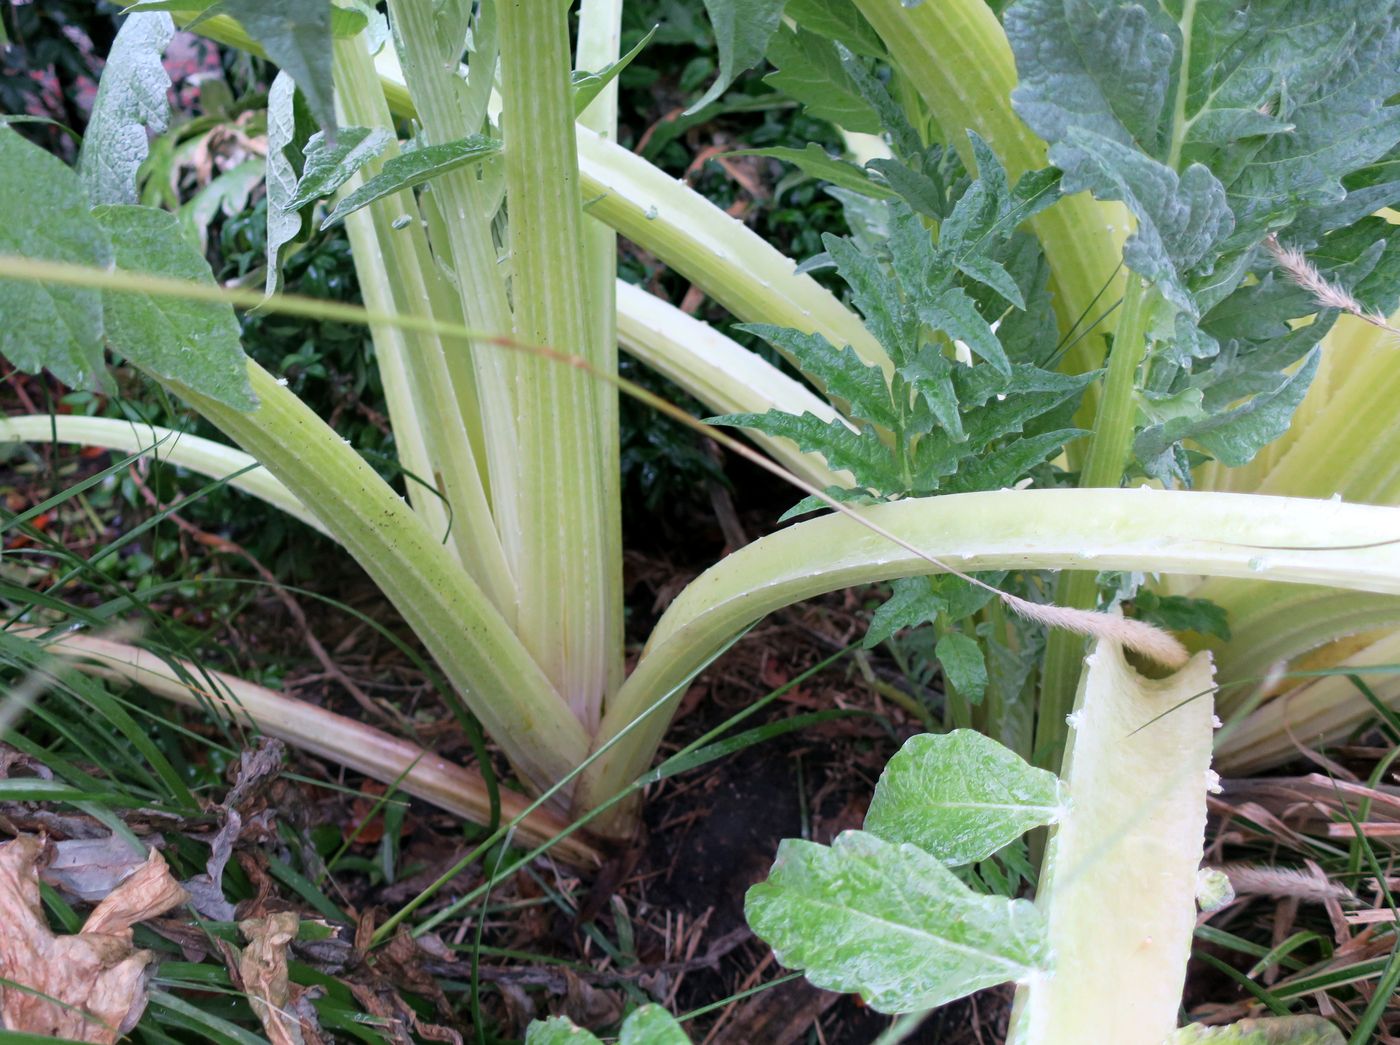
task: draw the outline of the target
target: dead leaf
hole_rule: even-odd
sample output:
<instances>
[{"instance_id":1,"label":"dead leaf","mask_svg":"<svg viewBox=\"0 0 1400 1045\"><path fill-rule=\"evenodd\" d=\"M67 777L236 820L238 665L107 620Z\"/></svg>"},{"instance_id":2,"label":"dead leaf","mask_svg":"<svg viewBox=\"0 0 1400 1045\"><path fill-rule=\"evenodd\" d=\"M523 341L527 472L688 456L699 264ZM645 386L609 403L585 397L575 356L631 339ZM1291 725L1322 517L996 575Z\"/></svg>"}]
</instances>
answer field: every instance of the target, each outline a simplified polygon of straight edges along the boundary
<instances>
[{"instance_id":1,"label":"dead leaf","mask_svg":"<svg viewBox=\"0 0 1400 1045\"><path fill-rule=\"evenodd\" d=\"M287 966L287 946L298 935L299 917L295 912L283 912L241 922L238 927L248 942L239 959L239 970L252 1006L263 1026L272 1045L305 1045L300 1021L291 1008L291 988Z\"/></svg>"},{"instance_id":2,"label":"dead leaf","mask_svg":"<svg viewBox=\"0 0 1400 1045\"><path fill-rule=\"evenodd\" d=\"M155 917L186 901L186 896L157 851L152 850L146 862L101 902L78 935L55 936L49 929L41 909L37 866L41 846L33 837L22 836L0 847L0 983L0 1024L9 1030L109 1045L134 1026L144 1010L146 971L153 954L133 949L131 925Z\"/></svg>"},{"instance_id":3,"label":"dead leaf","mask_svg":"<svg viewBox=\"0 0 1400 1045\"><path fill-rule=\"evenodd\" d=\"M71 839L54 843L53 854L40 874L45 882L82 901L93 902L100 900L112 893L118 885L143 865L145 857L137 854L125 839L113 834L94 839Z\"/></svg>"}]
</instances>

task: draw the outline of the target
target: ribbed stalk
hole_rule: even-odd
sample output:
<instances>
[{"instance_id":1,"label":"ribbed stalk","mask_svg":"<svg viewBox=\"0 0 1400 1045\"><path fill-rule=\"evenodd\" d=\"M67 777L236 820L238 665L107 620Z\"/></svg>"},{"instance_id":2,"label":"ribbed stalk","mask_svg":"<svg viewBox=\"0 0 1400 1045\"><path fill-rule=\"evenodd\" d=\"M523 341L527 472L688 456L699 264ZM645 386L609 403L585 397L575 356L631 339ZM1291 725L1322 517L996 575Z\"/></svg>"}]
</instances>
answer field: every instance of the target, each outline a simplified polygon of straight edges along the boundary
<instances>
[{"instance_id":1,"label":"ribbed stalk","mask_svg":"<svg viewBox=\"0 0 1400 1045\"><path fill-rule=\"evenodd\" d=\"M484 485L489 493L496 527L514 578L518 581L522 570L520 495L514 479L519 456L517 431L518 359L491 344L463 345L451 358L452 365L472 374L475 395L468 397L465 377L459 385L460 410L467 416L479 416L484 434ZM434 179L432 188L443 213L447 242L433 244L453 273L463 318L471 329L506 335L513 329L504 276L493 237L487 195L473 170L456 170ZM444 144L483 130L467 124L465 85L461 83L457 66L442 63L442 43L432 4L417 0L391 0L389 10L402 72L412 93L414 110L428 144Z\"/></svg>"},{"instance_id":2,"label":"ribbed stalk","mask_svg":"<svg viewBox=\"0 0 1400 1045\"><path fill-rule=\"evenodd\" d=\"M589 732L596 725L609 680L618 676L616 639L621 608L609 597L620 587L612 574L622 569L618 513L608 505L604 457L618 452L616 445L600 446L599 398L587 373L535 357L519 359L518 409L520 520L523 553L517 567L521 598L519 634ZM512 297L517 338L581 356L602 370L614 356L597 343L596 302L589 299L572 97L568 4L559 0L504 0L498 4Z\"/></svg>"},{"instance_id":3,"label":"ribbed stalk","mask_svg":"<svg viewBox=\"0 0 1400 1045\"><path fill-rule=\"evenodd\" d=\"M835 345L850 345L865 362L893 371L887 354L855 314L810 276L795 274L795 263L741 222L641 157L580 127L577 135L583 199L588 202L588 211L686 277L740 319L792 327L807 332L820 332Z\"/></svg>"},{"instance_id":4,"label":"ribbed stalk","mask_svg":"<svg viewBox=\"0 0 1400 1045\"><path fill-rule=\"evenodd\" d=\"M69 633L45 644L46 651L75 661L84 673L129 680L169 700L239 722L251 722L259 732L285 741L300 750L351 769L478 824L490 823L490 800L482 775L447 761L408 742L367 725L241 679L184 661L170 661L141 648L82 633ZM567 829L568 824L555 812L542 807L526 815L518 827L518 838L541 845ZM576 834L561 840L550 852L560 860L582 867L597 865L597 854ZM514 791L499 791L501 817L510 820L524 812L529 801Z\"/></svg>"},{"instance_id":5,"label":"ribbed stalk","mask_svg":"<svg viewBox=\"0 0 1400 1045\"><path fill-rule=\"evenodd\" d=\"M1007 569L1102 569L1242 577L1265 576L1276 582L1329 585L1356 591L1400 594L1400 545L1371 546L1376 533L1400 532L1400 509L1281 498L1144 489L997 491L917 499L863 508L862 515L927 554L964 571ZM842 587L938 571L927 561L845 515L834 515L795 525L748 545L705 572L678 596L656 627L637 666L609 708L598 736L611 737L659 700L678 701L684 679L738 633L773 610ZM590 767L580 787L577 806L591 809L644 771L670 716L664 708ZM1319 532L1329 537L1317 548Z\"/></svg>"},{"instance_id":6,"label":"ribbed stalk","mask_svg":"<svg viewBox=\"0 0 1400 1045\"><path fill-rule=\"evenodd\" d=\"M583 231L587 293L594 306L590 317L601 364L609 374L616 372L618 343L616 288L617 237L613 229L597 219L585 217ZM581 71L599 71L620 57L622 0L581 0L575 64ZM617 389L607 382L593 382L598 430L597 445L604 451L601 463L606 508L615 518L609 520L608 527L621 534L621 496L619 406ZM608 646L617 653L608 657L607 693L612 693L622 684L625 668L622 652L625 643L623 607L622 570L610 570L607 619L616 628ZM616 78L607 85L580 116L578 123L604 140L616 141L618 113L618 83Z\"/></svg>"},{"instance_id":7,"label":"ribbed stalk","mask_svg":"<svg viewBox=\"0 0 1400 1045\"><path fill-rule=\"evenodd\" d=\"M1135 430L1137 373L1147 350L1146 333L1149 292L1139 278L1131 277L1126 286L1093 433L1079 483L1080 488L1118 488L1128 462ZM1035 748L1036 764L1049 767L1058 763L1066 734L1065 720L1077 693L1085 642L1082 637L1062 631L1050 634L1043 666ZM1056 604L1075 609L1093 609L1097 600L1096 573L1076 571L1062 574L1056 587Z\"/></svg>"},{"instance_id":8,"label":"ribbed stalk","mask_svg":"<svg viewBox=\"0 0 1400 1045\"><path fill-rule=\"evenodd\" d=\"M377 358L386 387L411 406L398 409L400 422L410 420L408 449L414 451L414 438L423 444L429 468L418 473L418 480L439 486L451 511L450 530L453 548L510 624L516 617L516 589L487 497L484 462L480 461L468 422L476 420L476 387L464 344L422 331L406 331L381 323L373 326ZM381 314L417 314L447 320L461 318L430 256L413 193L407 190L382 199L347 217L347 229L365 304ZM348 124L393 129L393 124L363 39L336 40L337 104ZM410 480L417 504L429 498L435 532L448 534L439 497ZM391 145L382 158L367 165L346 187L351 191L398 151ZM404 467L417 471L411 451Z\"/></svg>"},{"instance_id":9,"label":"ribbed stalk","mask_svg":"<svg viewBox=\"0 0 1400 1045\"><path fill-rule=\"evenodd\" d=\"M1203 848L1212 740L1212 665L1205 653L1167 680L1153 682L1136 674L1115 644L1101 640L1088 658L1074 712L1075 724L1061 774L1069 793L1069 813L1054 827L1035 901L1046 917L1054 968L1018 989L1016 1013L1008 1040L1014 1045L1079 1045L1091 1042L1118 1045L1160 1045L1175 1029L1196 918L1196 882Z\"/></svg>"},{"instance_id":10,"label":"ribbed stalk","mask_svg":"<svg viewBox=\"0 0 1400 1045\"><path fill-rule=\"evenodd\" d=\"M247 414L216 402L187 387L169 384L171 389L263 463L319 519L387 595L524 779L541 790L559 780L585 757L589 741L559 695L482 590L399 496L304 403L251 360L248 375L260 406Z\"/></svg>"}]
</instances>

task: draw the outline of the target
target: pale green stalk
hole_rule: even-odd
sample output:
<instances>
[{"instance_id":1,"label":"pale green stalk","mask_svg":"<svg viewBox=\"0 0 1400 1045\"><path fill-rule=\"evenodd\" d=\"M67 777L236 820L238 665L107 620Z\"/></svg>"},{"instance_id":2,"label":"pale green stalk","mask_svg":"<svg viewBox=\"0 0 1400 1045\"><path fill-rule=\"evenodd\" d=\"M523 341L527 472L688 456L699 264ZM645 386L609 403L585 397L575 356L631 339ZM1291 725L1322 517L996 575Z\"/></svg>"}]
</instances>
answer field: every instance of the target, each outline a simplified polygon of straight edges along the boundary
<instances>
[{"instance_id":1,"label":"pale green stalk","mask_svg":"<svg viewBox=\"0 0 1400 1045\"><path fill-rule=\"evenodd\" d=\"M773 410L799 415L808 412L825 421L844 420L828 402L751 351L701 321L634 285L617 283L618 327L621 343L628 353L681 386L715 413L763 413ZM748 430L743 433L786 468L819 488L855 485L849 472L831 470L819 453L804 453L790 440Z\"/></svg>"},{"instance_id":2,"label":"pale green stalk","mask_svg":"<svg viewBox=\"0 0 1400 1045\"><path fill-rule=\"evenodd\" d=\"M165 428L118 419L67 415L31 415L0 418L0 442L52 442L102 447L128 453L140 453L215 479L232 476L229 485L264 501L295 517L323 533L327 532L321 522L265 468L248 454L215 441Z\"/></svg>"},{"instance_id":3,"label":"pale green stalk","mask_svg":"<svg viewBox=\"0 0 1400 1045\"><path fill-rule=\"evenodd\" d=\"M585 217L583 231L585 270L588 296L595 305L591 315L600 364L608 373L617 372L618 327L616 294L617 240L613 230L597 219ZM575 64L580 71L598 71L617 61L620 55L622 0L581 0ZM601 381L593 383L598 428L597 445L605 451L602 460L605 505L611 515L607 526L620 534L622 505L620 465L620 445L618 393L616 388ZM581 115L578 123L607 141L616 141L619 85L614 77ZM607 619L616 629L609 642L611 648L620 652L625 645L624 622L624 598L622 569L610 569ZM609 656L606 692L611 694L621 685L625 671L623 656Z\"/></svg>"},{"instance_id":4,"label":"pale green stalk","mask_svg":"<svg viewBox=\"0 0 1400 1045\"><path fill-rule=\"evenodd\" d=\"M977 132L994 150L1012 178L1047 165L1046 147L1011 109L1010 95L1017 82L1013 53L996 15L984 0L939 0L908 7L899 0L854 0L856 4L882 38L902 76L906 77L941 128L945 128L968 168L976 168L963 127ZM1119 204L1094 201L1086 192L1065 199L1033 218L1031 224L1044 249L1053 275L1056 312L1065 333L1084 315L1086 324L1096 318L1119 298L1123 280L1118 272L1122 244L1129 230L1127 211ZM1085 337L1067 358L1068 370L1081 373L1099 366L1104 350L1101 336Z\"/></svg>"},{"instance_id":5,"label":"pale green stalk","mask_svg":"<svg viewBox=\"0 0 1400 1045\"><path fill-rule=\"evenodd\" d=\"M520 497L515 471L519 465L519 360L488 345L461 346L450 358L454 371L464 374L456 386L463 416L479 417L484 433L484 484L489 493L498 534L517 588L525 568ZM433 192L441 209L448 242L433 245L456 281L462 315L471 329L504 335L511 331L513 322L502 268L492 233L487 193L473 170L456 170L434 179ZM445 65L440 57L443 49L432 5L416 0L393 0L389 12L398 51L385 50L381 57L401 56L400 70L412 92L415 111L428 144L444 144L484 130L469 123L467 91L455 63ZM366 91L384 87L376 67L359 66L356 77Z\"/></svg>"},{"instance_id":6,"label":"pale green stalk","mask_svg":"<svg viewBox=\"0 0 1400 1045\"><path fill-rule=\"evenodd\" d=\"M893 364L857 316L810 276L794 274L794 263L737 219L639 156L581 126L577 132L582 198L590 213L675 269L744 321L774 323L821 334L837 346L850 345L863 359L890 372ZM399 116L414 117L423 100L411 98L398 63L387 49L378 59L380 85L392 110ZM212 39L260 54L234 22L222 15L201 22L198 31ZM467 310L468 324L477 329L499 329Z\"/></svg>"},{"instance_id":7,"label":"pale green stalk","mask_svg":"<svg viewBox=\"0 0 1400 1045\"><path fill-rule=\"evenodd\" d=\"M1146 333L1149 292L1138 277L1129 278L1117 320L1115 338L1088 452L1078 481L1081 488L1118 487L1130 458L1136 420L1136 378L1147 349ZM1058 758L1066 735L1065 720L1078 689L1085 639L1063 630L1050 634L1041 674L1041 687L1034 749L1037 765L1053 764ZM1093 572L1070 572L1058 578L1055 600L1058 605L1079 609L1093 609L1097 600L1097 574Z\"/></svg>"},{"instance_id":8,"label":"pale green stalk","mask_svg":"<svg viewBox=\"0 0 1400 1045\"><path fill-rule=\"evenodd\" d=\"M1196 919L1196 882L1203 849L1212 737L1212 665L1206 653L1166 680L1141 678L1126 662L1118 645L1103 639L1086 660L1061 777L1069 791L1069 811L1053 829L1035 901L1045 915L1054 966L1019 989L1009 1042L1013 1045L1161 1045L1175 1030Z\"/></svg>"},{"instance_id":9,"label":"pale green stalk","mask_svg":"<svg viewBox=\"0 0 1400 1045\"><path fill-rule=\"evenodd\" d=\"M441 545L415 513L331 428L262 368L249 361L249 378L260 405L252 412L240 412L172 382L167 386L262 462L319 519L387 595L523 778L540 790L559 779L585 756L589 743L579 723L478 584Z\"/></svg>"},{"instance_id":10,"label":"pale green stalk","mask_svg":"<svg viewBox=\"0 0 1400 1045\"><path fill-rule=\"evenodd\" d=\"M469 422L478 417L473 375L466 364L465 345L426 331L406 331L381 322L372 326L378 363L389 399L396 437L405 421L405 440L399 443L402 464L419 478L408 482L416 508L430 502L433 531L451 535L452 547L510 623L516 616L516 590L493 519L478 455L482 443L479 430L475 442ZM413 193L401 191L350 215L346 223L362 294L368 309L384 314L418 314L445 319L461 318L430 256ZM352 125L394 129L363 40L336 41L337 104L345 121ZM345 186L349 192L381 169L383 161L397 154L397 145L391 145L382 159L369 164ZM410 220L399 229L392 226L402 216ZM442 493L422 489L419 483L429 483Z\"/></svg>"},{"instance_id":11,"label":"pale green stalk","mask_svg":"<svg viewBox=\"0 0 1400 1045\"><path fill-rule=\"evenodd\" d=\"M602 445L598 396L587 373L532 356L516 360L521 382L517 392L522 555L516 565L521 597L519 634L589 732L596 726L609 681L620 676L620 584L613 575L621 571L620 517L605 495L618 492L605 476L604 459L618 454L617 444ZM512 297L517 338L582 357L605 374L615 362L615 346L606 351L597 341L596 311L603 303L589 299L572 95L568 5L557 0L500 0L497 7L501 47L503 112Z\"/></svg>"},{"instance_id":12,"label":"pale green stalk","mask_svg":"<svg viewBox=\"0 0 1400 1045\"><path fill-rule=\"evenodd\" d=\"M795 275L795 263L732 216L646 160L581 128L577 137L583 196L590 215L603 221L689 279L738 318L821 333L836 346L850 345L862 359L891 373L893 367L887 355L856 315L808 275Z\"/></svg>"},{"instance_id":13,"label":"pale green stalk","mask_svg":"<svg viewBox=\"0 0 1400 1045\"><path fill-rule=\"evenodd\" d=\"M130 681L166 699L240 722L251 722L260 733L285 741L299 749L362 774L480 825L490 823L490 795L480 774L445 760L405 740L327 710L227 674L211 671L189 662L168 659L141 648L84 633L67 633L45 644L46 651L72 660L85 673ZM527 813L518 826L519 836L539 845L563 833L569 826L558 813L542 807ZM564 838L550 852L567 863L586 868L598 863L598 855L577 835ZM511 820L525 812L529 800L514 791L499 791L501 818Z\"/></svg>"},{"instance_id":14,"label":"pale green stalk","mask_svg":"<svg viewBox=\"0 0 1400 1045\"><path fill-rule=\"evenodd\" d=\"M1242 577L1259 575L1289 583L1322 583L1358 591L1400 594L1400 545L1371 546L1377 532L1400 532L1400 509L1239 495L1141 489L996 491L920 499L861 508L862 516L941 563L961 571L1092 568ZM897 545L846 515L835 515L791 526L735 552L696 579L676 599L656 627L637 666L609 708L598 735L603 741L685 678L686 672L747 626L776 609L841 587L937 572L940 566ZM576 803L583 809L597 804L645 769L669 717L663 712L589 768Z\"/></svg>"},{"instance_id":15,"label":"pale green stalk","mask_svg":"<svg viewBox=\"0 0 1400 1045\"><path fill-rule=\"evenodd\" d=\"M1333 675L1304 681L1290 691L1270 699L1238 723L1233 723L1222 739L1217 755L1222 770L1236 776L1249 776L1299 756L1300 747L1319 749L1341 740L1376 718L1376 710L1347 675ZM1391 708L1400 707L1400 675L1391 670L1381 674L1367 672L1368 667L1400 665L1400 632L1390 632L1345 659L1338 668L1351 668L1368 683L1377 697Z\"/></svg>"}]
</instances>

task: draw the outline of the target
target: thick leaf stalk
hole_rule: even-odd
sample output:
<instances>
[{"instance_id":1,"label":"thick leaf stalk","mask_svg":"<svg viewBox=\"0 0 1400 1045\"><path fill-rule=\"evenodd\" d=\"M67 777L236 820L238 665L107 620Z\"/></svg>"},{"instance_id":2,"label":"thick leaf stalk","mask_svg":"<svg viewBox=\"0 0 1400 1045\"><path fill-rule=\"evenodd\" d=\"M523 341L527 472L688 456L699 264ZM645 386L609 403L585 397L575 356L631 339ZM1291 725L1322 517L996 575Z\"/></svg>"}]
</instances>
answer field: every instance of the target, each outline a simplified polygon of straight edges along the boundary
<instances>
[{"instance_id":1,"label":"thick leaf stalk","mask_svg":"<svg viewBox=\"0 0 1400 1045\"><path fill-rule=\"evenodd\" d=\"M609 681L620 677L620 603L621 540L619 515L606 499L617 492L603 461L619 454L616 442L603 443L602 398L588 373L535 357L519 359L517 395L519 450L516 482L521 495L521 553L516 565L521 594L519 629L522 639L588 731L596 726ZM605 373L615 362L615 346L604 348L587 277L570 71L571 61L567 4L508 0L498 5L503 80L505 155L512 295L517 338L583 357Z\"/></svg>"},{"instance_id":2,"label":"thick leaf stalk","mask_svg":"<svg viewBox=\"0 0 1400 1045\"><path fill-rule=\"evenodd\" d=\"M1021 989L1010 1041L1016 1045L1076 1045L1090 1041L1121 1045L1157 1045L1174 1033L1196 917L1196 882L1203 851L1207 790L1215 785L1211 772L1213 668L1208 654L1198 655L1187 667L1164 681L1147 680L1131 669L1117 644L1102 640L1087 658L1061 777L1069 791L1069 811L1053 830L1036 899L1047 920L1054 967Z\"/></svg>"}]
</instances>

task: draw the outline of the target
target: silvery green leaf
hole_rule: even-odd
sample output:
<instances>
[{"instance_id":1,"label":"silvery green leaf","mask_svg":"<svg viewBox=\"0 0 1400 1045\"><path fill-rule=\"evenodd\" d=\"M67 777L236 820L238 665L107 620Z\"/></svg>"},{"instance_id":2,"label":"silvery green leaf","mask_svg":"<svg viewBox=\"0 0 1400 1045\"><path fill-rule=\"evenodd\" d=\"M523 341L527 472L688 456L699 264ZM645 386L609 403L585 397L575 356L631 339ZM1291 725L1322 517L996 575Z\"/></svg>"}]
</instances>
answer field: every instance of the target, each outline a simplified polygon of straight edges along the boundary
<instances>
[{"instance_id":1,"label":"silvery green leaf","mask_svg":"<svg viewBox=\"0 0 1400 1045\"><path fill-rule=\"evenodd\" d=\"M425 146L396 156L385 162L379 173L339 201L321 225L323 229L333 226L349 214L385 196L420 185L442 174L496 156L501 150L501 142L478 134L467 138L437 145Z\"/></svg>"},{"instance_id":2,"label":"silvery green leaf","mask_svg":"<svg viewBox=\"0 0 1400 1045\"><path fill-rule=\"evenodd\" d=\"M1008 749L976 731L963 729L944 734L922 734L911 737L884 768L863 828L890 843L916 845L947 865L963 865L983 860L1030 829L1057 821L1068 800L1063 785L1053 773L1032 767Z\"/></svg>"},{"instance_id":3,"label":"silvery green leaf","mask_svg":"<svg viewBox=\"0 0 1400 1045\"><path fill-rule=\"evenodd\" d=\"M247 380L247 361L241 345L241 327L230 305L154 294L108 291L103 300L107 335L112 347L142 369L158 377L184 385L216 401L246 412L258 405ZM180 235L178 218L164 211L141 206L107 205L93 211L112 241L117 268L133 274L146 274L207 285L215 283L206 259Z\"/></svg>"},{"instance_id":4,"label":"silvery green leaf","mask_svg":"<svg viewBox=\"0 0 1400 1045\"><path fill-rule=\"evenodd\" d=\"M544 1020L532 1021L526 1031L525 1045L601 1045L600 1039L591 1033L579 1027L566 1016L555 1016Z\"/></svg>"},{"instance_id":5,"label":"silvery green leaf","mask_svg":"<svg viewBox=\"0 0 1400 1045\"><path fill-rule=\"evenodd\" d=\"M1225 188L1208 168L1195 163L1180 176L1168 166L1127 145L1072 127L1064 140L1051 147L1051 160L1064 171L1063 191L1068 194L1087 189L1100 199L1122 200L1137 219L1137 228L1124 246L1124 261L1132 270L1157 285L1165 296L1180 308L1195 314L1197 307L1188 290L1186 274L1214 255L1211 251L1233 231L1234 217L1226 201Z\"/></svg>"},{"instance_id":6,"label":"silvery green leaf","mask_svg":"<svg viewBox=\"0 0 1400 1045\"><path fill-rule=\"evenodd\" d=\"M1242 1020L1225 1026L1209 1026L1194 1024L1178 1029L1164 1045L1345 1045L1345 1038L1336 1027L1319 1016L1302 1015Z\"/></svg>"},{"instance_id":7,"label":"silvery green leaf","mask_svg":"<svg viewBox=\"0 0 1400 1045\"><path fill-rule=\"evenodd\" d=\"M395 140L391 131L381 128L347 127L339 129L333 144L328 142L324 132L318 132L309 139L304 151L305 161L303 172L288 206L299 209L318 199L329 197L356 173L364 164L377 157Z\"/></svg>"},{"instance_id":8,"label":"silvery green leaf","mask_svg":"<svg viewBox=\"0 0 1400 1045\"><path fill-rule=\"evenodd\" d=\"M295 138L295 84L285 72L279 72L269 91L267 113L267 161L265 178L267 205L267 231L266 236L267 270L265 286L265 295L270 296L281 290L284 249L302 233L303 221L299 209L293 204L298 182L297 172L286 152L292 145Z\"/></svg>"},{"instance_id":9,"label":"silvery green leaf","mask_svg":"<svg viewBox=\"0 0 1400 1045\"><path fill-rule=\"evenodd\" d=\"M1031 902L975 894L939 861L915 845L893 845L868 832L847 831L829 847L795 839L783 840L768 880L748 890L744 910L751 929L772 946L779 963L801 970L814 986L845 993L858 992L877 1012L898 1013L935 1007L988 986L1025 979L1049 966L1050 956L1044 921Z\"/></svg>"},{"instance_id":10,"label":"silvery green leaf","mask_svg":"<svg viewBox=\"0 0 1400 1045\"><path fill-rule=\"evenodd\" d=\"M326 0L278 0L274 4L263 0L221 0L221 8L238 21L276 64L291 75L321 126L333 135L336 127L332 78L332 17L336 9ZM359 17L357 12L344 13Z\"/></svg>"},{"instance_id":11,"label":"silvery green leaf","mask_svg":"<svg viewBox=\"0 0 1400 1045\"><path fill-rule=\"evenodd\" d=\"M619 1029L618 1045L690 1045L690 1040L678 1022L661 1005L649 1004L637 1009L628 1016ZM556 1016L548 1019L533 1021L527 1029L525 1045L599 1045L599 1039L589 1032L578 1027L568 1017Z\"/></svg>"},{"instance_id":12,"label":"silvery green leaf","mask_svg":"<svg viewBox=\"0 0 1400 1045\"><path fill-rule=\"evenodd\" d=\"M781 25L769 44L767 57L776 70L765 77L765 82L801 103L810 115L852 132L878 134L882 128L879 117L866 101L845 69L835 43L821 36L801 29L793 30Z\"/></svg>"},{"instance_id":13,"label":"silvery green leaf","mask_svg":"<svg viewBox=\"0 0 1400 1045\"><path fill-rule=\"evenodd\" d=\"M690 1040L677 1020L660 1005L651 1004L640 1007L626 1018L620 1031L619 1045L690 1045Z\"/></svg>"},{"instance_id":14,"label":"silvery green leaf","mask_svg":"<svg viewBox=\"0 0 1400 1045\"><path fill-rule=\"evenodd\" d=\"M128 16L117 34L99 80L99 87L79 158L79 172L92 204L137 203L137 175L149 152L149 135L165 133L169 125L170 109L166 94L172 86L161 59L174 33L174 22L167 13L141 13Z\"/></svg>"},{"instance_id":15,"label":"silvery green leaf","mask_svg":"<svg viewBox=\"0 0 1400 1045\"><path fill-rule=\"evenodd\" d=\"M87 195L75 171L7 126L0 128L0 253L36 259L106 268L113 257L107 235L90 213ZM0 353L19 369L33 373L43 367L74 388L96 388L104 372L102 341L104 331L101 293L94 289L0 279Z\"/></svg>"},{"instance_id":16,"label":"silvery green leaf","mask_svg":"<svg viewBox=\"0 0 1400 1045\"><path fill-rule=\"evenodd\" d=\"M739 75L762 61L771 38L780 24L784 0L705 0L705 6L714 34L719 54L719 75L709 89L687 112L692 113L717 100Z\"/></svg>"}]
</instances>

